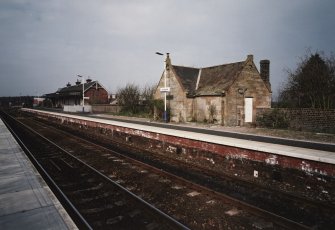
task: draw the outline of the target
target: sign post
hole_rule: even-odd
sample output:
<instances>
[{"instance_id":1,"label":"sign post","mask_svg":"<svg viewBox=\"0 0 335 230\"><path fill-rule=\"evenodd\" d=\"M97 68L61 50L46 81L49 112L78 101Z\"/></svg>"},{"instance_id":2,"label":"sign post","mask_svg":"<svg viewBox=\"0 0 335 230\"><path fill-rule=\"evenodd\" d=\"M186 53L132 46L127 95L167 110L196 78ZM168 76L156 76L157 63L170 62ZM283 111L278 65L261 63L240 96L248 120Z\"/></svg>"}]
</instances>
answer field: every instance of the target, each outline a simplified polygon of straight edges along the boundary
<instances>
[{"instance_id":1,"label":"sign post","mask_svg":"<svg viewBox=\"0 0 335 230\"><path fill-rule=\"evenodd\" d=\"M170 64L169 53L166 53L166 57L164 69L164 87L160 88L160 92L163 93L164 93L164 121L167 122L168 122L167 115L167 93L170 92L170 87L167 87L167 72L169 67L167 66ZM157 55L165 55L159 52L156 52Z\"/></svg>"}]
</instances>

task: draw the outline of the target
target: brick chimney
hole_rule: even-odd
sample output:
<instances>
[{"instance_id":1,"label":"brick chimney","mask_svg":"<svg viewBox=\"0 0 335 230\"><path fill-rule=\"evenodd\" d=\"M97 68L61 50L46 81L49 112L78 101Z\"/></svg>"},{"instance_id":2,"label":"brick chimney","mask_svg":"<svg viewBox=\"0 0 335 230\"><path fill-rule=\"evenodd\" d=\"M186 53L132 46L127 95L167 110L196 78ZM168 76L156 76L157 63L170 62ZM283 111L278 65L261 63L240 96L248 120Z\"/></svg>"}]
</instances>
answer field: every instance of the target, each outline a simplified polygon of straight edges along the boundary
<instances>
[{"instance_id":1,"label":"brick chimney","mask_svg":"<svg viewBox=\"0 0 335 230\"><path fill-rule=\"evenodd\" d=\"M270 74L270 61L268 60L261 60L260 63L260 75L264 82L266 83L270 83L270 78L269 80Z\"/></svg>"},{"instance_id":2,"label":"brick chimney","mask_svg":"<svg viewBox=\"0 0 335 230\"><path fill-rule=\"evenodd\" d=\"M81 83L77 78L77 81L75 83L76 85L80 85Z\"/></svg>"},{"instance_id":3,"label":"brick chimney","mask_svg":"<svg viewBox=\"0 0 335 230\"><path fill-rule=\"evenodd\" d=\"M92 82L92 80L93 79L89 78L85 81L88 83Z\"/></svg>"}]
</instances>

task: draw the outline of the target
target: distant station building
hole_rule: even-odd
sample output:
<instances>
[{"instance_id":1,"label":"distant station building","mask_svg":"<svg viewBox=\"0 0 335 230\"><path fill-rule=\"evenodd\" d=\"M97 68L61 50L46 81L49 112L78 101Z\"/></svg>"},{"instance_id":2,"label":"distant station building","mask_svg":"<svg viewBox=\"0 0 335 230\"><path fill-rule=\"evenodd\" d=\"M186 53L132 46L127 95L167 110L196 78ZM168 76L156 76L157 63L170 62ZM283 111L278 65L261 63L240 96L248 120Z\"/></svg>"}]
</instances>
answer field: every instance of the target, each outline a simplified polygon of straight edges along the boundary
<instances>
[{"instance_id":1,"label":"distant station building","mask_svg":"<svg viewBox=\"0 0 335 230\"><path fill-rule=\"evenodd\" d=\"M33 107L37 107L42 106L43 102L45 99L46 98L38 97L34 97L33 102Z\"/></svg>"},{"instance_id":2,"label":"distant station building","mask_svg":"<svg viewBox=\"0 0 335 230\"><path fill-rule=\"evenodd\" d=\"M271 108L271 98L272 94L270 80L270 60L264 60L260 61L260 70L259 72L253 60L253 55L248 55L244 61L203 68L198 68L172 65L169 55L167 55L166 62L166 68L162 74L155 93L155 99L160 99L164 100L164 93L167 93L167 106L170 113L170 120L177 122L191 121L204 122L211 122L229 126L242 126L255 122L257 109ZM169 92L164 92L165 87Z\"/></svg>"},{"instance_id":3,"label":"distant station building","mask_svg":"<svg viewBox=\"0 0 335 230\"><path fill-rule=\"evenodd\" d=\"M64 106L69 106L82 105L83 95L84 90L84 105L101 104L107 104L109 100L109 96L108 92L103 85L96 81L92 81L91 79L87 79L84 85L78 80L75 83L75 85L67 84L66 87L58 89L56 92L44 95L51 101L53 107L64 108Z\"/></svg>"}]
</instances>

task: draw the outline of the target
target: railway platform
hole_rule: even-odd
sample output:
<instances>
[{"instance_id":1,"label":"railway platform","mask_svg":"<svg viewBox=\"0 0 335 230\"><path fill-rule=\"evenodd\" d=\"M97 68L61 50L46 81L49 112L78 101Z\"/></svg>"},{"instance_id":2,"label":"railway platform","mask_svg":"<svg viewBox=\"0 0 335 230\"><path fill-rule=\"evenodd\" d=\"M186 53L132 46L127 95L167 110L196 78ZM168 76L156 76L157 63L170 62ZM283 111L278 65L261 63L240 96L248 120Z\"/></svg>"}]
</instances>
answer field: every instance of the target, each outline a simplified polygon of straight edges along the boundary
<instances>
[{"instance_id":1,"label":"railway platform","mask_svg":"<svg viewBox=\"0 0 335 230\"><path fill-rule=\"evenodd\" d=\"M1 119L0 120L0 223L1 229L78 229L63 207L42 178L23 151Z\"/></svg>"},{"instance_id":2,"label":"railway platform","mask_svg":"<svg viewBox=\"0 0 335 230\"><path fill-rule=\"evenodd\" d=\"M211 142L229 146L237 147L247 149L262 151L275 154L283 155L328 163L335 164L335 143L324 143L312 141L287 139L278 137L262 136L251 134L240 133L227 131L217 130L210 128L193 127L183 124L180 125L167 123L149 122L142 119L124 119L110 115L100 114L95 115L90 115L90 117L107 120L106 123L108 123L108 120L115 123L121 126L137 127L139 129L144 129L143 127L152 132L163 133L192 139L205 141L211 143Z\"/></svg>"},{"instance_id":3,"label":"railway platform","mask_svg":"<svg viewBox=\"0 0 335 230\"><path fill-rule=\"evenodd\" d=\"M132 135L148 138L145 140L153 140L181 145L186 148L194 148L196 145L206 151L216 151L217 154L226 153L225 157L244 159L261 162L265 162L268 165L276 165L285 168L294 168L308 172L315 172L331 176L335 176L335 143L324 143L272 137L259 136L250 134L246 134L226 132L202 128L196 128L138 120L128 120L116 118L112 116L85 114L69 114L57 112L29 109L21 109L25 111L50 119L58 119L61 123L65 122L75 124L75 122L80 130L80 126L87 127L113 129L122 133L126 136ZM242 149L243 155L239 153Z\"/></svg>"}]
</instances>

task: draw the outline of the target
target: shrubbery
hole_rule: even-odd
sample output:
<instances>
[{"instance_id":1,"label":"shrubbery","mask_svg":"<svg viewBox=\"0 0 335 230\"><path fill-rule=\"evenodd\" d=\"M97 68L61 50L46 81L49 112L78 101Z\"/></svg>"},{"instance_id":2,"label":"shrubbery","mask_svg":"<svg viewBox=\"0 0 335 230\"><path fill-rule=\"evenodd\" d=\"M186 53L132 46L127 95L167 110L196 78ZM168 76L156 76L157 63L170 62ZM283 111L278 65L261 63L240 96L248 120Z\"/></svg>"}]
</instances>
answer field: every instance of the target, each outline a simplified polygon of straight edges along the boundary
<instances>
[{"instance_id":1,"label":"shrubbery","mask_svg":"<svg viewBox=\"0 0 335 230\"><path fill-rule=\"evenodd\" d=\"M163 100L159 99L154 99L154 94L157 86L149 86L147 85L141 90L139 86L132 84L128 84L124 87L118 89L117 96L119 105L123 107L122 108L118 115L125 116L131 116L153 118L156 120L158 120L162 118L164 110L164 104ZM153 116L156 115L156 117ZM169 108L168 109L169 112Z\"/></svg>"},{"instance_id":2,"label":"shrubbery","mask_svg":"<svg viewBox=\"0 0 335 230\"><path fill-rule=\"evenodd\" d=\"M268 112L265 112L261 115L256 118L256 120L257 126L269 128L282 129L288 128L289 126L289 119L287 115L284 111L277 109L272 109Z\"/></svg>"}]
</instances>

